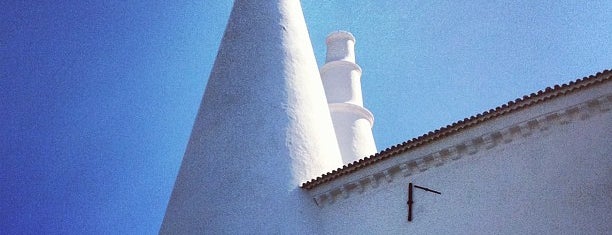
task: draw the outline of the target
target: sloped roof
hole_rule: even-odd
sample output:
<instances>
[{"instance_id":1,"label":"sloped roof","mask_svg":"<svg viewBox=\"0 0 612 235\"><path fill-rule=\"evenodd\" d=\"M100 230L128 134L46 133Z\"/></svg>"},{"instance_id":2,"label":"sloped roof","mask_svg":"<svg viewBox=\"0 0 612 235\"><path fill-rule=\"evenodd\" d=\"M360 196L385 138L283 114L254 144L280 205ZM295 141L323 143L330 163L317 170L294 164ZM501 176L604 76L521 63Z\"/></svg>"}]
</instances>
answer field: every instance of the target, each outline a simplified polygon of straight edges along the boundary
<instances>
[{"instance_id":1,"label":"sloped roof","mask_svg":"<svg viewBox=\"0 0 612 235\"><path fill-rule=\"evenodd\" d=\"M333 180L341 176L353 173L365 167L398 155L402 153L432 142L495 118L529 107L533 105L578 91L591 86L612 80L612 70L605 70L593 75L564 84L546 88L506 103L502 105L471 117L463 119L446 126L430 132L397 145L392 146L380 152L349 164L304 183L300 187L308 190L322 184Z\"/></svg>"}]
</instances>

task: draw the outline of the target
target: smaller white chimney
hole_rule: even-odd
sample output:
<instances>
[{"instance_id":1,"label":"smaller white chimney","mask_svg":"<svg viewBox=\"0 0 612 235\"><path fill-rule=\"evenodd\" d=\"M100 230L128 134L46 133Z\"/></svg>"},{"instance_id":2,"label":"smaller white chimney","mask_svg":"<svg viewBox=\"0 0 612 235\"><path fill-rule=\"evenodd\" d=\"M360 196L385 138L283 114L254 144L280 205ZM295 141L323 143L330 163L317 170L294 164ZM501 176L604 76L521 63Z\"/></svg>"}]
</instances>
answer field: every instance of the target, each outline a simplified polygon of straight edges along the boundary
<instances>
[{"instance_id":1,"label":"smaller white chimney","mask_svg":"<svg viewBox=\"0 0 612 235\"><path fill-rule=\"evenodd\" d=\"M347 61L355 63L355 55L354 50L355 40L354 36L350 33L345 31L337 31L328 35L326 39L327 48L326 59L326 63L333 61Z\"/></svg>"},{"instance_id":2,"label":"smaller white chimney","mask_svg":"<svg viewBox=\"0 0 612 235\"><path fill-rule=\"evenodd\" d=\"M326 63L320 70L323 84L342 157L343 163L347 164L371 155L377 152L371 129L374 121L372 113L363 106L363 101L361 87L361 76L362 70L355 62L355 55L354 51L355 39L351 33L344 31L338 31L330 34L326 40L327 48L326 59Z\"/></svg>"}]
</instances>

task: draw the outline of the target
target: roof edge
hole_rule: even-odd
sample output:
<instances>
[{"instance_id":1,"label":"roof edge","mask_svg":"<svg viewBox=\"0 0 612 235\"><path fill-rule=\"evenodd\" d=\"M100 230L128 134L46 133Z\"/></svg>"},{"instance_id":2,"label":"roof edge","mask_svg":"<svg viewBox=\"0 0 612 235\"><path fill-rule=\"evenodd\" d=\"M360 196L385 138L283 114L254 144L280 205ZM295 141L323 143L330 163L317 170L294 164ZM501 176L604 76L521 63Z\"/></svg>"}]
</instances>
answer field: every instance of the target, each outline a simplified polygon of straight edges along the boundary
<instances>
[{"instance_id":1,"label":"roof edge","mask_svg":"<svg viewBox=\"0 0 612 235\"><path fill-rule=\"evenodd\" d=\"M410 150L432 142L484 122L531 106L549 100L577 91L590 86L612 80L612 70L607 69L593 75L572 81L564 84L546 88L506 103L489 110L453 123L404 142L390 147L375 154L353 162L304 183L299 187L309 190L314 188L319 185L333 180L338 177L352 173L360 169Z\"/></svg>"}]
</instances>

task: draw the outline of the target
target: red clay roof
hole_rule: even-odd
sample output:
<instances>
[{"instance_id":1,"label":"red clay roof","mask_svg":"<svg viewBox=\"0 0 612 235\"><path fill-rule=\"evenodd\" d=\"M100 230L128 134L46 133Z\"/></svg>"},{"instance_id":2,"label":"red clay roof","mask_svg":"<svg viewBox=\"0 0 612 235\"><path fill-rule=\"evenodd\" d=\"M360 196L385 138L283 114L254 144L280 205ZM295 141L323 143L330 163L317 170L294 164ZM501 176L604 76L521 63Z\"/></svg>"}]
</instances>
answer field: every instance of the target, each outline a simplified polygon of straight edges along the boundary
<instances>
[{"instance_id":1,"label":"red clay roof","mask_svg":"<svg viewBox=\"0 0 612 235\"><path fill-rule=\"evenodd\" d=\"M456 122L441 128L427 133L418 137L390 147L380 152L349 164L311 180L302 184L300 188L311 189L326 182L331 181L343 175L347 175L365 167L387 159L426 144L456 133L464 129L472 127L491 119L517 111L533 105L589 87L593 85L610 81L612 77L612 70L605 70L596 74L561 85L556 85L520 98L484 112Z\"/></svg>"}]
</instances>

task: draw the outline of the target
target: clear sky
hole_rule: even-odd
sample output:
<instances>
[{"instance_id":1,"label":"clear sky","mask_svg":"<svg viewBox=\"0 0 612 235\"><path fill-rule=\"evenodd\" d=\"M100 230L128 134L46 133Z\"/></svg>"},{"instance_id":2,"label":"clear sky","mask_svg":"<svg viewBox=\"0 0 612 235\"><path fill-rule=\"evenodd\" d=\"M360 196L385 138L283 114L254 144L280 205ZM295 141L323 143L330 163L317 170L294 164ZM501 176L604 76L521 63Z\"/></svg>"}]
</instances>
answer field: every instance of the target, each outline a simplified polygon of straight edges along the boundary
<instances>
[{"instance_id":1,"label":"clear sky","mask_svg":"<svg viewBox=\"0 0 612 235\"><path fill-rule=\"evenodd\" d=\"M164 1L160 3L116 1L67 1L61 2L0 1L0 234L24 233L99 234L155 234L159 229L202 94L231 8L231 1ZM453 1L422 1L400 0L372 1L346 0L303 0L302 5L319 65L324 61L326 35L333 30L347 30L355 34L357 62L363 69L362 81L365 105L375 116L374 135L380 150L538 90L612 68L612 1Z\"/></svg>"}]
</instances>

